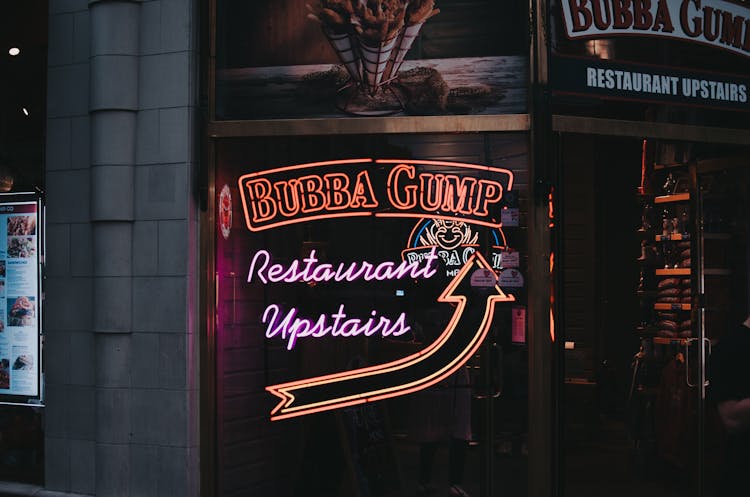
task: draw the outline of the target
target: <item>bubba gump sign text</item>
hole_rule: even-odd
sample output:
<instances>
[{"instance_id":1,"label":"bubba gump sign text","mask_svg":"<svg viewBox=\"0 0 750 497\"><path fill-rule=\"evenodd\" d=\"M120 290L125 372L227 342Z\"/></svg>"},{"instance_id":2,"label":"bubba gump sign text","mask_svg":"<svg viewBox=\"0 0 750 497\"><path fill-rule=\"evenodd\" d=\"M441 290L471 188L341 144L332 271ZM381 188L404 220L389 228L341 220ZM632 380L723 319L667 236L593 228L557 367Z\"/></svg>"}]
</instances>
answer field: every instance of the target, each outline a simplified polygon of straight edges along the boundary
<instances>
[{"instance_id":1,"label":"bubba gump sign text","mask_svg":"<svg viewBox=\"0 0 750 497\"><path fill-rule=\"evenodd\" d=\"M735 1L723 0L562 0L561 4L564 22L567 36L572 39L585 38L597 38L624 35L656 36L677 39L715 46L746 56L750 56L750 9Z\"/></svg>"},{"instance_id":2,"label":"bubba gump sign text","mask_svg":"<svg viewBox=\"0 0 750 497\"><path fill-rule=\"evenodd\" d=\"M358 159L311 163L278 168L244 175L238 179L248 229L255 232L291 224L327 218L358 216L429 218L433 220L449 220L500 227L502 194L512 188L513 176L511 170L479 165L434 161ZM479 270L491 273L492 268L479 251L472 253L438 297L436 302L454 305L452 317L438 338L417 352L393 361L311 378L305 378L265 387L280 400L270 413L273 421L405 395L438 383L456 372L475 354L487 335L493 320L495 302L514 302L514 295L506 295L497 284L481 294L471 291L471 275ZM287 264L273 263L270 252L261 249L251 259L247 282L276 283L319 282L345 283L357 280L378 282L405 278L428 279L436 275L437 246L432 246L422 257L412 261L364 261L332 263L319 261L314 250L306 257ZM385 315L374 309L366 316L351 316L342 302L334 312L310 316L297 307L286 308L271 302L259 318L266 327L266 337L286 340L289 351L300 338L371 336L396 337L409 331L407 316L402 312L396 317Z\"/></svg>"},{"instance_id":3,"label":"bubba gump sign text","mask_svg":"<svg viewBox=\"0 0 750 497\"><path fill-rule=\"evenodd\" d=\"M283 167L244 175L238 179L248 230L258 231L290 224L325 218L363 216L454 219L492 227L500 227L500 204L504 192L512 188L513 174L510 170L488 166L450 162L379 159L356 159L312 163Z\"/></svg>"}]
</instances>

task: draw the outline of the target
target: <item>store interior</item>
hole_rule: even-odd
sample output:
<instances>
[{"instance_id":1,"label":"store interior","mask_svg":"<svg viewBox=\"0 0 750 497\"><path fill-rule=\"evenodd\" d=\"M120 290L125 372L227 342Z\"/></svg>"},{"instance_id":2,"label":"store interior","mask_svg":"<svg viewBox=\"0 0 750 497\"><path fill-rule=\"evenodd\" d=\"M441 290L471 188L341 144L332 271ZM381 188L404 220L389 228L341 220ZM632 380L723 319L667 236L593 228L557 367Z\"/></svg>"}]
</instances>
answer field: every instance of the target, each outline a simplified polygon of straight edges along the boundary
<instances>
[{"instance_id":1,"label":"store interior","mask_svg":"<svg viewBox=\"0 0 750 497\"><path fill-rule=\"evenodd\" d=\"M583 135L562 135L560 140L563 172L562 201L564 233L562 262L566 276L562 291L565 350L561 429L561 475L566 495L600 495L605 488L608 496L660 496L713 495L722 456L724 434L710 399L710 384L701 400L700 338L706 337L706 363L710 365L710 344L715 345L727 329L742 322L748 311L748 245L750 202L750 171L745 148L725 145Z\"/></svg>"}]
</instances>

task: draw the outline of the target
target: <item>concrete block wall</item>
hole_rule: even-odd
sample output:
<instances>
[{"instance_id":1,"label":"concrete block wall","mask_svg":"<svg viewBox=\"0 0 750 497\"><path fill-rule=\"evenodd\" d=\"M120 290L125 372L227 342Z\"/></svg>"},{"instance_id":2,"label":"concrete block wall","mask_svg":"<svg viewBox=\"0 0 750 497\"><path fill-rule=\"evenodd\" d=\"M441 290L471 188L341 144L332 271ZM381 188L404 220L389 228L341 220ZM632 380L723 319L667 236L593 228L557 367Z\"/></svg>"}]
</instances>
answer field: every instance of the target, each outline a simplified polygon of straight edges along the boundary
<instances>
[{"instance_id":1,"label":"concrete block wall","mask_svg":"<svg viewBox=\"0 0 750 497\"><path fill-rule=\"evenodd\" d=\"M57 495L138 496L198 496L198 338L193 328L197 320L197 205L192 194L194 173L198 19L194 0L49 0L49 24L47 156L47 262L45 333L46 389L45 430L45 492Z\"/></svg>"}]
</instances>

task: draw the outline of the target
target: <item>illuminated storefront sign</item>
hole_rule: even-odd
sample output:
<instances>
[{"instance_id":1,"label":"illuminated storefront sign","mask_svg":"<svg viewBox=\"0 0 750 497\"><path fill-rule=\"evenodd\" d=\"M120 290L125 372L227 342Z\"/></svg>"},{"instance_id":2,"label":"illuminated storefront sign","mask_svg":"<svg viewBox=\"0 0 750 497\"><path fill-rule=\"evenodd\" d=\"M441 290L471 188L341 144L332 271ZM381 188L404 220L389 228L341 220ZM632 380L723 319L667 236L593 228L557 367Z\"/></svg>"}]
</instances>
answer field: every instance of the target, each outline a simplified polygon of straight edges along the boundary
<instances>
[{"instance_id":1,"label":"illuminated storefront sign","mask_svg":"<svg viewBox=\"0 0 750 497\"><path fill-rule=\"evenodd\" d=\"M512 189L513 177L511 170L479 165L438 161L357 159L302 164L243 175L238 180L247 229L257 232L303 222L342 217L419 218L400 260L372 261L354 258L354 262L330 261L313 248L306 255L290 260L275 260L272 253L263 249L250 254L246 280L248 284L277 285L344 285L356 282L379 283L402 280L415 282L436 277L440 260L447 269L444 289L437 298L439 305L454 306L453 315L438 338L418 352L395 361L339 373L268 386L267 391L281 399L270 415L273 421L403 395L434 385L457 371L478 350L492 322L495 302L514 301L514 296L505 294L495 280L495 272L503 267L503 252L508 250L501 228L503 195ZM327 312L305 310L295 305L270 301L258 318L269 340L281 340L287 350L294 351L300 340L360 337L396 338L411 331L410 318L405 311L390 314L374 308L358 315L343 303L332 302ZM489 234L492 240L488 261L479 249ZM485 276L480 285L476 275Z\"/></svg>"},{"instance_id":2,"label":"illuminated storefront sign","mask_svg":"<svg viewBox=\"0 0 750 497\"><path fill-rule=\"evenodd\" d=\"M253 231L260 231L285 225L325 218L364 216L434 218L461 220L491 227L499 227L501 223L498 206L505 191L512 188L513 174L510 170L486 166L450 162L380 159L355 159L312 163L285 167L244 175L238 179L247 228Z\"/></svg>"},{"instance_id":3,"label":"illuminated storefront sign","mask_svg":"<svg viewBox=\"0 0 750 497\"><path fill-rule=\"evenodd\" d=\"M281 399L271 413L272 421L370 402L408 394L431 386L454 374L477 351L486 336L492 322L496 302L508 302L516 300L512 295L507 295L495 284L490 294L478 295L472 291L470 285L471 274L478 269L489 269L489 263L476 251L437 299L446 305L455 303L455 311L447 326L436 340L424 349L416 353L395 361L349 371L270 386L265 389Z\"/></svg>"},{"instance_id":4,"label":"illuminated storefront sign","mask_svg":"<svg viewBox=\"0 0 750 497\"><path fill-rule=\"evenodd\" d=\"M247 281L251 282L255 276L265 284L271 282L282 282L289 283L300 282L354 281L360 279L367 281L379 281L399 279L409 277L414 279L431 277L435 272L431 265L437 257L434 247L424 258L417 262L404 262L396 263L389 261L376 264L366 261L339 264L321 263L316 256L316 251L312 250L310 255L301 260L294 260L288 267L278 264L270 264L271 256L267 251L263 250L257 252L251 260Z\"/></svg>"},{"instance_id":5,"label":"illuminated storefront sign","mask_svg":"<svg viewBox=\"0 0 750 497\"><path fill-rule=\"evenodd\" d=\"M745 56L750 56L750 10L746 7L727 0L563 0L561 3L566 34L571 39L634 35L662 37L687 41L718 47Z\"/></svg>"},{"instance_id":6,"label":"illuminated storefront sign","mask_svg":"<svg viewBox=\"0 0 750 497\"><path fill-rule=\"evenodd\" d=\"M409 278L413 279L430 278L435 274L434 263L437 257L434 249L418 262L405 262L396 263L388 261L376 264L365 261L339 264L320 263L314 250L303 260L295 260L287 267L280 264L269 264L271 257L267 251L261 250L252 257L247 279L248 284L256 279L265 284L269 283L322 282L381 281ZM337 311L329 315L321 314L315 320L299 316L296 307L284 312L278 304L269 304L263 314L261 322L267 325L266 338L277 337L287 341L287 349L292 351L298 338L310 337L339 336L348 337L361 335L368 336L397 337L409 331L410 327L405 324L406 315L402 312L395 320L378 314L377 310L372 310L368 319L351 318L346 314L343 303L339 306Z\"/></svg>"},{"instance_id":7,"label":"illuminated storefront sign","mask_svg":"<svg viewBox=\"0 0 750 497\"><path fill-rule=\"evenodd\" d=\"M410 235L407 247L402 253L403 260L414 263L423 259L436 252L441 259L446 268L446 277L454 277L462 266L467 263L472 254L480 248L480 232L470 224L462 221L437 219L424 219L416 224ZM507 247L507 243L501 227L482 234L488 236L491 244L488 254L488 260L493 270L498 271L503 268L512 267L517 267L519 263L518 254Z\"/></svg>"},{"instance_id":8,"label":"illuminated storefront sign","mask_svg":"<svg viewBox=\"0 0 750 497\"><path fill-rule=\"evenodd\" d=\"M554 94L579 95L594 95L602 98L611 99L686 105L729 110L750 111L750 79L745 75L737 75L701 72L668 67L662 67L570 56L557 56L552 59L552 69L557 74L552 86Z\"/></svg>"}]
</instances>

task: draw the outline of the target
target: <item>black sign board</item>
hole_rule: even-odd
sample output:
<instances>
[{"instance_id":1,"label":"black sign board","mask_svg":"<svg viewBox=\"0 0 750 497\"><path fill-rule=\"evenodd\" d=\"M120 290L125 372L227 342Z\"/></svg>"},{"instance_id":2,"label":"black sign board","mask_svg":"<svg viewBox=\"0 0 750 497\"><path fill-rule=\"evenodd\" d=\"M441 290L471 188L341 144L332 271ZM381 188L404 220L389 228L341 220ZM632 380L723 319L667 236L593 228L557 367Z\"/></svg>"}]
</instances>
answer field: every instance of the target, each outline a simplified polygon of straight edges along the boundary
<instances>
[{"instance_id":1,"label":"black sign board","mask_svg":"<svg viewBox=\"0 0 750 497\"><path fill-rule=\"evenodd\" d=\"M574 95L610 99L685 105L736 111L750 111L750 78L742 76L716 73L704 73L676 68L660 66L653 66L589 58L554 56L552 60L552 75L553 95Z\"/></svg>"}]
</instances>

